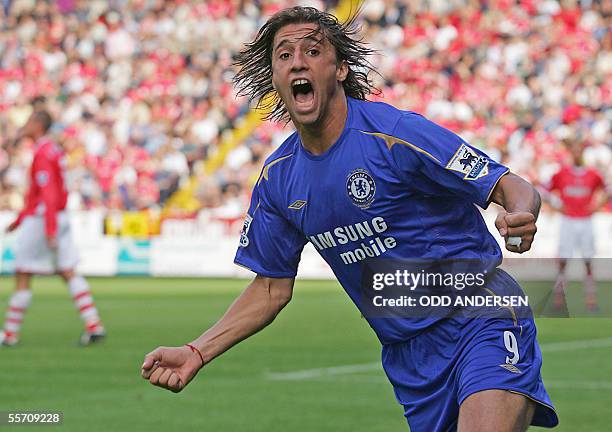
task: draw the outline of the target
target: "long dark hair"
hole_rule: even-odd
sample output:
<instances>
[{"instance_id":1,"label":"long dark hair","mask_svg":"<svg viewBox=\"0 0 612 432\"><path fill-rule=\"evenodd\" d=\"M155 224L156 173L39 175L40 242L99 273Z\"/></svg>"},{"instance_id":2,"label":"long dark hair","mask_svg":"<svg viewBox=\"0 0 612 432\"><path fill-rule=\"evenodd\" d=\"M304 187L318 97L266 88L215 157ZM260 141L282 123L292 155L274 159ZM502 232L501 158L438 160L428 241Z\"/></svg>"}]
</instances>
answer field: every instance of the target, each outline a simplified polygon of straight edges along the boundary
<instances>
[{"instance_id":1,"label":"long dark hair","mask_svg":"<svg viewBox=\"0 0 612 432\"><path fill-rule=\"evenodd\" d=\"M343 84L346 95L356 99L365 100L368 94L379 93L367 76L374 68L367 57L377 51L368 47L358 35L360 29L356 22L357 12L346 23L340 23L335 16L311 7L301 7L297 6L277 12L262 26L253 42L245 44L245 48L238 53L234 63L239 69L233 80L240 96L248 96L250 101L258 100L258 108L269 109L266 120L289 121L288 113L284 104L272 86L272 53L274 37L280 28L290 24L313 23L318 25L318 30L335 48L338 62L346 61L348 65L348 74ZM270 100L265 97L271 95Z\"/></svg>"}]
</instances>

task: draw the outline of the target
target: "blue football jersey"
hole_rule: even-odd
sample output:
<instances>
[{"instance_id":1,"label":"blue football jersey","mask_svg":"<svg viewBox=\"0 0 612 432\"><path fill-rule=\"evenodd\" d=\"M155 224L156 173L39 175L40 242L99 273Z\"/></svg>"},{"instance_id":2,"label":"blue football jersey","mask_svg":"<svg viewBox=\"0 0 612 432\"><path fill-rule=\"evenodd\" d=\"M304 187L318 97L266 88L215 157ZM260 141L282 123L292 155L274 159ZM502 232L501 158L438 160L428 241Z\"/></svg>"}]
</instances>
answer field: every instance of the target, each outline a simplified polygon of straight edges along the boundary
<instances>
[{"instance_id":1,"label":"blue football jersey","mask_svg":"<svg viewBox=\"0 0 612 432\"><path fill-rule=\"evenodd\" d=\"M235 262L262 276L287 279L296 275L301 253L305 244L310 241L332 269L341 284L356 305L360 307L361 267L365 260L373 258L412 259L470 259L501 263L501 250L488 230L477 206L486 208L495 185L508 170L448 130L413 112L399 110L387 104L348 99L348 115L341 137L322 155L313 155L303 148L298 134L294 133L267 159L253 191L251 202L241 235ZM441 318L366 318L383 344L404 341Z\"/></svg>"}]
</instances>

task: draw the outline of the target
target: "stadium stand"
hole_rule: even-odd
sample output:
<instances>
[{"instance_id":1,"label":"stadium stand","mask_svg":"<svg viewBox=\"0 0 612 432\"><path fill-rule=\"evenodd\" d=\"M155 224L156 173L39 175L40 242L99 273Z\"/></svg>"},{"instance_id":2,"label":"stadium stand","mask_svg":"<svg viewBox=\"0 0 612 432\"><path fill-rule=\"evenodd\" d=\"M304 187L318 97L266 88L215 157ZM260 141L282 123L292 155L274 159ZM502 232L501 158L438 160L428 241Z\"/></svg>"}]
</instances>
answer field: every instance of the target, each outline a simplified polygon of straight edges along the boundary
<instances>
[{"instance_id":1,"label":"stadium stand","mask_svg":"<svg viewBox=\"0 0 612 432\"><path fill-rule=\"evenodd\" d=\"M58 120L53 132L69 153L70 209L102 209L109 212L144 211L155 214L165 207L175 217L222 218L232 224L243 215L250 189L265 157L292 131L290 126L254 120L247 101L237 97L232 87L232 56L269 15L283 7L306 2L216 0L212 1L84 0L33 1L14 0L3 18L0 33L0 129L4 141L0 153L0 210L18 210L22 204L33 143L13 138L36 104L46 103ZM610 2L593 1L370 0L364 3L360 18L366 39L380 52L373 61L381 75L372 77L382 93L372 99L383 99L399 107L418 111L451 129L537 184L547 180L567 154L560 142L578 137L588 140L587 162L598 167L612 181L612 156L610 135L612 79L612 37L609 26ZM337 6L336 2L310 1L310 5L328 9ZM109 222L107 232L122 231Z\"/></svg>"}]
</instances>

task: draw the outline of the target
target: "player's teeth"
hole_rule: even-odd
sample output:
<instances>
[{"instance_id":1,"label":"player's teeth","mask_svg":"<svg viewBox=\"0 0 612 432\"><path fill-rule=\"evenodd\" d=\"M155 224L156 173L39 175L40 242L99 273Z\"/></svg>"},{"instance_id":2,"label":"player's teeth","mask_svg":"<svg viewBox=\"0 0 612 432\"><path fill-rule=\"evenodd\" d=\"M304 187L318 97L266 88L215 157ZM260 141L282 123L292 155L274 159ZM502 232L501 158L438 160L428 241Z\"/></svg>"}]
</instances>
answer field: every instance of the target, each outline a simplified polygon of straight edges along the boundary
<instances>
[{"instance_id":1,"label":"player's teeth","mask_svg":"<svg viewBox=\"0 0 612 432\"><path fill-rule=\"evenodd\" d=\"M301 80L297 80L293 82L293 86L305 84L308 84L308 81L304 79L299 79Z\"/></svg>"}]
</instances>

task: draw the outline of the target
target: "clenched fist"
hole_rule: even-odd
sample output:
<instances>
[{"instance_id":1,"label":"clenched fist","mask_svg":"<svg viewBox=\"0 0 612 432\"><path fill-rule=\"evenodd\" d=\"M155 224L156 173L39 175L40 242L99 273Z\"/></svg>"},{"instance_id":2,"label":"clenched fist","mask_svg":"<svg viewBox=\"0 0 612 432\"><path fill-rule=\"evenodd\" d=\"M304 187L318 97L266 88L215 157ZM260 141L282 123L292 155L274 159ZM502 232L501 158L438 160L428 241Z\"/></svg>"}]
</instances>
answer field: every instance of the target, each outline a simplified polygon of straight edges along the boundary
<instances>
[{"instance_id":1,"label":"clenched fist","mask_svg":"<svg viewBox=\"0 0 612 432\"><path fill-rule=\"evenodd\" d=\"M181 347L159 347L150 353L146 355L142 367L141 374L143 378L148 380L152 384L164 388L176 393L180 392L193 378L203 366L202 361L199 356L186 346Z\"/></svg>"},{"instance_id":2,"label":"clenched fist","mask_svg":"<svg viewBox=\"0 0 612 432\"><path fill-rule=\"evenodd\" d=\"M512 252L523 253L530 250L537 229L535 216L529 212L514 212L510 213L502 212L496 218L495 224L501 236L505 238L506 242L506 249ZM521 239L520 245L513 244L507 240L513 237L517 237Z\"/></svg>"}]
</instances>

